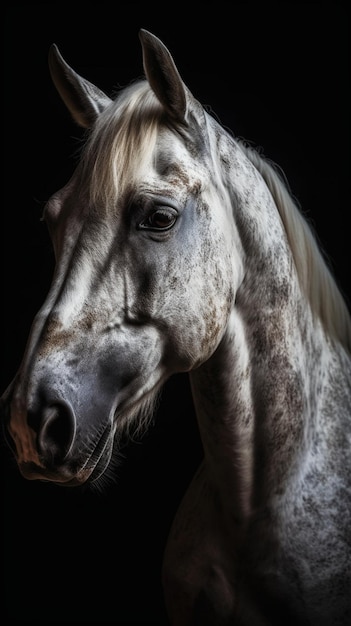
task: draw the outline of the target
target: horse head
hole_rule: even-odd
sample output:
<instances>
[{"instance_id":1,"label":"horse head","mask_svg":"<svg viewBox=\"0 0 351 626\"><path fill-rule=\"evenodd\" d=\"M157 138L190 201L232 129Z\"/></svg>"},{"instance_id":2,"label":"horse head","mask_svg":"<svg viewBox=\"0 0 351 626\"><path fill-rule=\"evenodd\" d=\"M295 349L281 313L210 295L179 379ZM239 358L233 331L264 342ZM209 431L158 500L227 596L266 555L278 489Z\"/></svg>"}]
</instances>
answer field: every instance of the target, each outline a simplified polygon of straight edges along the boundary
<instances>
[{"instance_id":1,"label":"horse head","mask_svg":"<svg viewBox=\"0 0 351 626\"><path fill-rule=\"evenodd\" d=\"M50 49L49 64L54 84L76 122L90 132L80 161L70 181L48 201L44 211L56 258L56 266L49 294L33 323L23 361L3 400L8 413L8 430L21 472L27 478L48 480L67 485L76 485L97 479L107 467L115 444L130 425L148 415L159 390L171 374L196 368L213 353L221 340L241 274L240 259L232 244L234 226L225 187L220 180L211 185L216 174L211 158L212 143L220 140L207 131L209 117L184 84L169 52L157 38L146 31L140 31L146 80L132 84L112 100L98 88L77 74L63 59L55 45ZM216 203L223 208L220 219L214 207Z\"/></svg>"}]
</instances>

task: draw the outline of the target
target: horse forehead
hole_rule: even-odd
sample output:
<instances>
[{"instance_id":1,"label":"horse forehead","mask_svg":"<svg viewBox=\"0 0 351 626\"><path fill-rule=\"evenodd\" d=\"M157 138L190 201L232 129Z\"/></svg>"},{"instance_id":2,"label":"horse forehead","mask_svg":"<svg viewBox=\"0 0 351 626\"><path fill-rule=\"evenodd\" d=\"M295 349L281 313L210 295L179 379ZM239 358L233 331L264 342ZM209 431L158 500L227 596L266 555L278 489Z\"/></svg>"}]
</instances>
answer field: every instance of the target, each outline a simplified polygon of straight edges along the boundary
<instances>
[{"instance_id":1,"label":"horse forehead","mask_svg":"<svg viewBox=\"0 0 351 626\"><path fill-rule=\"evenodd\" d=\"M171 180L169 182L180 183L187 187L191 187L195 184L205 180L208 169L208 165L204 156L200 151L193 148L190 142L184 142L172 132L167 131L159 135L151 161L154 169L160 175Z\"/></svg>"}]
</instances>

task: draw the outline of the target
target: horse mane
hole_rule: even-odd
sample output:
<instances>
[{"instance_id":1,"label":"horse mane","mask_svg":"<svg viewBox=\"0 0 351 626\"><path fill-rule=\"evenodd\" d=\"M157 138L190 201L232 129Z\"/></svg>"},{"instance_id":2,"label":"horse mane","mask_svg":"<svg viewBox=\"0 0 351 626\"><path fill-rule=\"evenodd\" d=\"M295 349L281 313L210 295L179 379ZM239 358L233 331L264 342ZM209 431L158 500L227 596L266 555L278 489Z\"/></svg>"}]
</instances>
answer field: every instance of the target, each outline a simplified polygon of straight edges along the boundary
<instances>
[{"instance_id":1,"label":"horse mane","mask_svg":"<svg viewBox=\"0 0 351 626\"><path fill-rule=\"evenodd\" d=\"M134 182L140 174L144 164L148 163L148 157L153 154L157 138L157 132L164 117L163 110L160 104L146 80L139 80L124 88L104 111L100 115L93 126L88 132L82 153L80 164L82 189L88 194L89 202L91 207L104 207L110 211L116 210L116 202L118 198L124 195L127 190L132 189Z\"/></svg>"},{"instance_id":2,"label":"horse mane","mask_svg":"<svg viewBox=\"0 0 351 626\"><path fill-rule=\"evenodd\" d=\"M166 122L161 106L146 80L139 80L124 88L99 117L91 130L84 147L80 164L82 187L88 194L90 206L108 207L105 210L116 210L116 199L130 189L154 150L160 125ZM234 138L243 152L262 176L272 195L284 226L292 253L300 283L311 305L312 312L321 320L326 332L341 343L351 353L351 320L345 300L326 261L325 256L312 228L293 199L286 180L275 164L263 156L245 141Z\"/></svg>"},{"instance_id":3,"label":"horse mane","mask_svg":"<svg viewBox=\"0 0 351 626\"><path fill-rule=\"evenodd\" d=\"M326 332L344 346L347 351L351 353L351 319L346 302L329 267L324 253L317 239L313 229L293 199L286 179L277 165L268 159L261 156L257 150L243 141L236 140L242 150L263 178L273 198L283 223L291 250L301 286L311 305L312 313L318 316L322 323Z\"/></svg>"}]
</instances>

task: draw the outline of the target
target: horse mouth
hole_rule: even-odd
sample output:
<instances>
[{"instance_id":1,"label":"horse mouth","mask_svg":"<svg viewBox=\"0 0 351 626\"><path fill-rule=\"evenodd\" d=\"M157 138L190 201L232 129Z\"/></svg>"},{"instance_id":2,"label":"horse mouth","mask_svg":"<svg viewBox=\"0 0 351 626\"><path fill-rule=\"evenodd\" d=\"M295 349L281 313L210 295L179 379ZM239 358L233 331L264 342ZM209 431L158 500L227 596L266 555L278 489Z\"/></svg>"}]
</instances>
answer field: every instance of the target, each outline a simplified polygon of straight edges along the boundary
<instances>
[{"instance_id":1,"label":"horse mouth","mask_svg":"<svg viewBox=\"0 0 351 626\"><path fill-rule=\"evenodd\" d=\"M111 425L108 425L104 430L93 451L81 468L73 472L68 463L58 468L52 467L41 467L32 462L27 462L19 463L19 469L23 477L29 480L37 480L54 483L60 486L71 487L81 486L87 483L92 483L100 478L108 466L111 459L113 446L113 438L111 438Z\"/></svg>"}]
</instances>

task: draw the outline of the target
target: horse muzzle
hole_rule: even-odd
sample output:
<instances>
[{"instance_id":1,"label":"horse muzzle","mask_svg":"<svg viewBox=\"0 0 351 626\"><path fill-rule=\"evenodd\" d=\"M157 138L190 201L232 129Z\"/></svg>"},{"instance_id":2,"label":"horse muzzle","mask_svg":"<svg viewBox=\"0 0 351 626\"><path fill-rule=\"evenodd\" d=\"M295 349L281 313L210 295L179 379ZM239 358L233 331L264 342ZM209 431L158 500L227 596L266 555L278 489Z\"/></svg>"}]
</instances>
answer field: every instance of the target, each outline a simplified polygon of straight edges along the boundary
<instances>
[{"instance_id":1,"label":"horse muzzle","mask_svg":"<svg viewBox=\"0 0 351 626\"><path fill-rule=\"evenodd\" d=\"M43 403L34 410L28 407L28 411L19 397L6 393L1 400L1 412L4 418L5 437L16 458L20 472L28 480L44 480L67 486L77 486L87 482L93 482L104 472L110 461L113 447L113 434L112 421L101 425L97 428L83 429L72 407L68 402L56 399L50 402Z\"/></svg>"}]
</instances>

